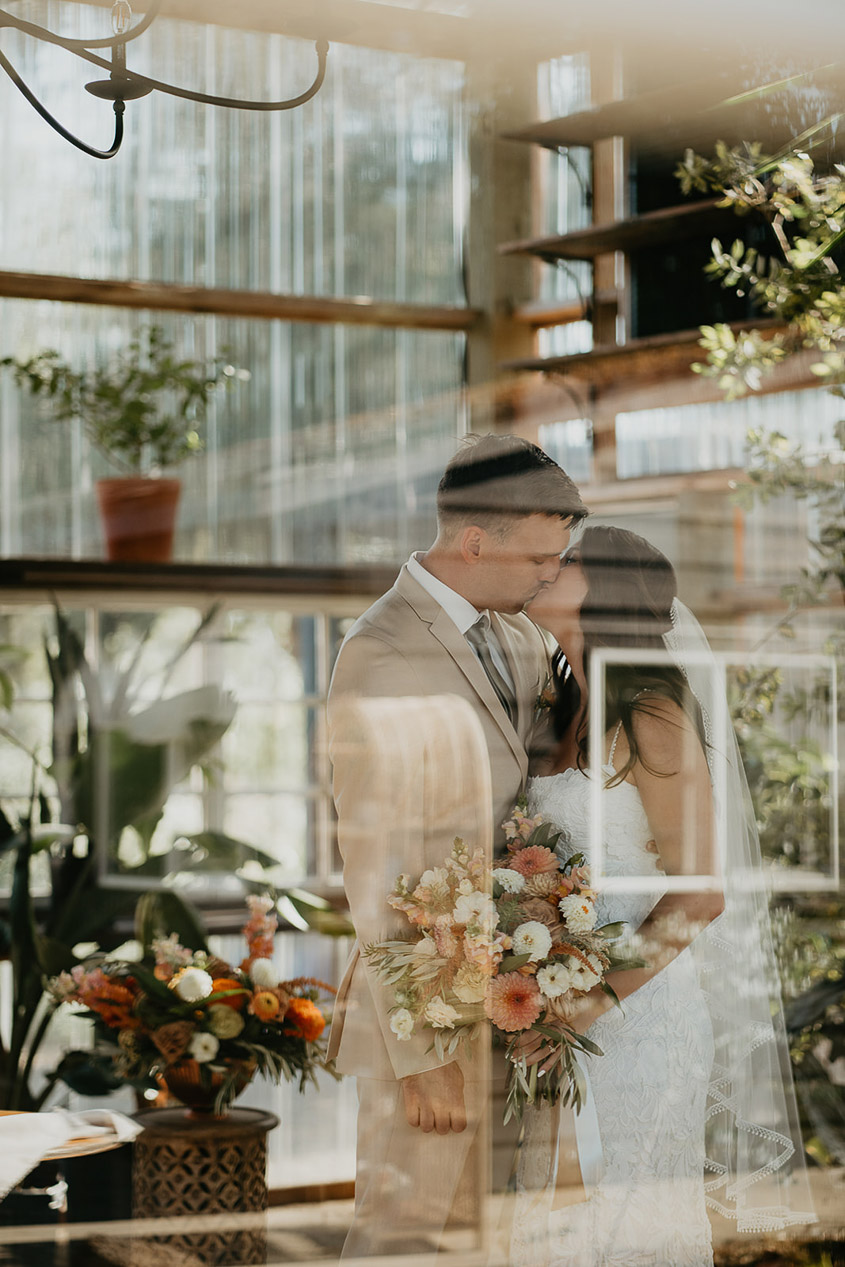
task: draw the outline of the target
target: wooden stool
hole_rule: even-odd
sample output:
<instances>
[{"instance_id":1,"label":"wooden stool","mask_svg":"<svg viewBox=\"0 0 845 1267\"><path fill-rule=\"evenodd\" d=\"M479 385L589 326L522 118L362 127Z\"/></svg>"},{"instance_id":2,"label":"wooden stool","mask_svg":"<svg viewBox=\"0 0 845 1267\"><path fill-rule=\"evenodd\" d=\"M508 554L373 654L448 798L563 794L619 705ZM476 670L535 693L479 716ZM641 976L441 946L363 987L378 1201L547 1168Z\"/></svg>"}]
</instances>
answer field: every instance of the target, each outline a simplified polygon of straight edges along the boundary
<instances>
[{"instance_id":1,"label":"wooden stool","mask_svg":"<svg viewBox=\"0 0 845 1267\"><path fill-rule=\"evenodd\" d=\"M260 1214L267 1210L266 1157L266 1134L279 1123L275 1114L252 1109L233 1108L225 1118L197 1118L181 1107L140 1111L135 1119L145 1127L134 1143L133 1176L133 1216L137 1219L174 1219L174 1230L144 1238L147 1245L167 1246L190 1261L211 1265L264 1262L266 1255L266 1230L262 1220L248 1219L239 1227L237 1219L219 1219L219 1226L209 1226L209 1216ZM193 1228L197 1216L204 1216L201 1229ZM146 1258L140 1245L136 1257L139 1262Z\"/></svg>"}]
</instances>

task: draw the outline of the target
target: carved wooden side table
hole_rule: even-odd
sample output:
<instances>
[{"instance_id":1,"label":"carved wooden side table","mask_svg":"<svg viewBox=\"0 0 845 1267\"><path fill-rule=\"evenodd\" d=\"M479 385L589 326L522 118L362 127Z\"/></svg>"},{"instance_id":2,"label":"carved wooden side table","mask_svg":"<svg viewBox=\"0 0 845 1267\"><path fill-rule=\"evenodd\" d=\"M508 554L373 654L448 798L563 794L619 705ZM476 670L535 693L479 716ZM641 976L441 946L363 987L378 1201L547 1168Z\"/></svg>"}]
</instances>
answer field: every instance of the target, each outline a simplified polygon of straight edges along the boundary
<instances>
[{"instance_id":1,"label":"carved wooden side table","mask_svg":"<svg viewBox=\"0 0 845 1267\"><path fill-rule=\"evenodd\" d=\"M133 1216L137 1219L173 1219L173 1230L158 1227L149 1238L143 1237L147 1246L164 1244L208 1265L260 1263L266 1258L266 1230L262 1216L268 1205L266 1174L266 1135L279 1121L272 1113L236 1107L224 1118L194 1116L181 1107L140 1111L135 1119L145 1127L134 1143L133 1178Z\"/></svg>"}]
</instances>

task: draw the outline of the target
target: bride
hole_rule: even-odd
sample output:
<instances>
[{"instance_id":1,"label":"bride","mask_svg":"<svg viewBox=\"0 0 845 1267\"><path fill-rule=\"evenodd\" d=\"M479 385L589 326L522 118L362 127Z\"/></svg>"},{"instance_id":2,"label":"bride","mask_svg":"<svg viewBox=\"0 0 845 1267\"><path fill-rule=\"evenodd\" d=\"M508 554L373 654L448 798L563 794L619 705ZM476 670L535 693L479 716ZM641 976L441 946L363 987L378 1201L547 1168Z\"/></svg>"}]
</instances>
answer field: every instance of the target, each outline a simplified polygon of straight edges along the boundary
<instances>
[{"instance_id":1,"label":"bride","mask_svg":"<svg viewBox=\"0 0 845 1267\"><path fill-rule=\"evenodd\" d=\"M532 603L529 614L557 638L554 746L529 784L529 809L564 829L566 857L601 846L598 924L624 921L645 966L616 972L611 979L620 1007L596 986L567 1019L604 1054L584 1058L588 1095L573 1125L587 1200L550 1214L558 1141L550 1139L549 1108L529 1111L520 1155L511 1261L536 1267L713 1267L708 1206L736 1219L740 1231L767 1231L812 1219L802 1162L796 1164L794 1106L760 875L759 846L715 660L694 617L678 601L674 570L664 555L640 536L617 528L589 526L564 558L559 580ZM555 1059L546 1038L530 1033L521 1044L525 1060L543 1069ZM588 762L601 756L600 787Z\"/></svg>"}]
</instances>

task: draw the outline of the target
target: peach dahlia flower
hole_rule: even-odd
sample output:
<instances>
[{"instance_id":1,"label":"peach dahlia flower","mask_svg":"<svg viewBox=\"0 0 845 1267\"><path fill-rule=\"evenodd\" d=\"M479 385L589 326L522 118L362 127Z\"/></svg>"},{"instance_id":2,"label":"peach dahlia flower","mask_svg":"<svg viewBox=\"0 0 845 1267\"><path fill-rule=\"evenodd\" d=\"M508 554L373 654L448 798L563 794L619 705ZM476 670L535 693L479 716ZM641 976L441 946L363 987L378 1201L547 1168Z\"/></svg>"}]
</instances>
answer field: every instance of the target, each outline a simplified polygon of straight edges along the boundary
<instances>
[{"instance_id":1,"label":"peach dahlia flower","mask_svg":"<svg viewBox=\"0 0 845 1267\"><path fill-rule=\"evenodd\" d=\"M542 1010L542 996L535 979L512 971L493 978L490 982L485 1000L485 1012L497 1028L510 1032L527 1029L537 1020Z\"/></svg>"}]
</instances>

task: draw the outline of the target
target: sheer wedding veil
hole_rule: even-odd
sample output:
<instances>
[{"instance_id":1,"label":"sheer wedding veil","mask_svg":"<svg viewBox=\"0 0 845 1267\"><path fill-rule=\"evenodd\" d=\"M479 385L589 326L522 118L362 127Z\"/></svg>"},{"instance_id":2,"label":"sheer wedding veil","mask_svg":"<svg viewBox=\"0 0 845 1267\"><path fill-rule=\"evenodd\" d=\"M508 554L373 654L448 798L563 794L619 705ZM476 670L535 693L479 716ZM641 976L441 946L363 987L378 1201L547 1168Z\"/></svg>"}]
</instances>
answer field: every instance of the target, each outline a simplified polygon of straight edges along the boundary
<instances>
[{"instance_id":1,"label":"sheer wedding veil","mask_svg":"<svg viewBox=\"0 0 845 1267\"><path fill-rule=\"evenodd\" d=\"M683 674L700 707L705 730L707 758L713 785L717 827L717 864L722 874L724 910L690 945L712 1021L715 1051L707 1098L705 1194L708 1206L736 1222L738 1231L767 1232L814 1220L798 1119L776 964L771 939L766 888L755 816L728 708L723 670L695 616L676 597L671 608L672 627L662 637L670 657Z\"/></svg>"}]
</instances>

